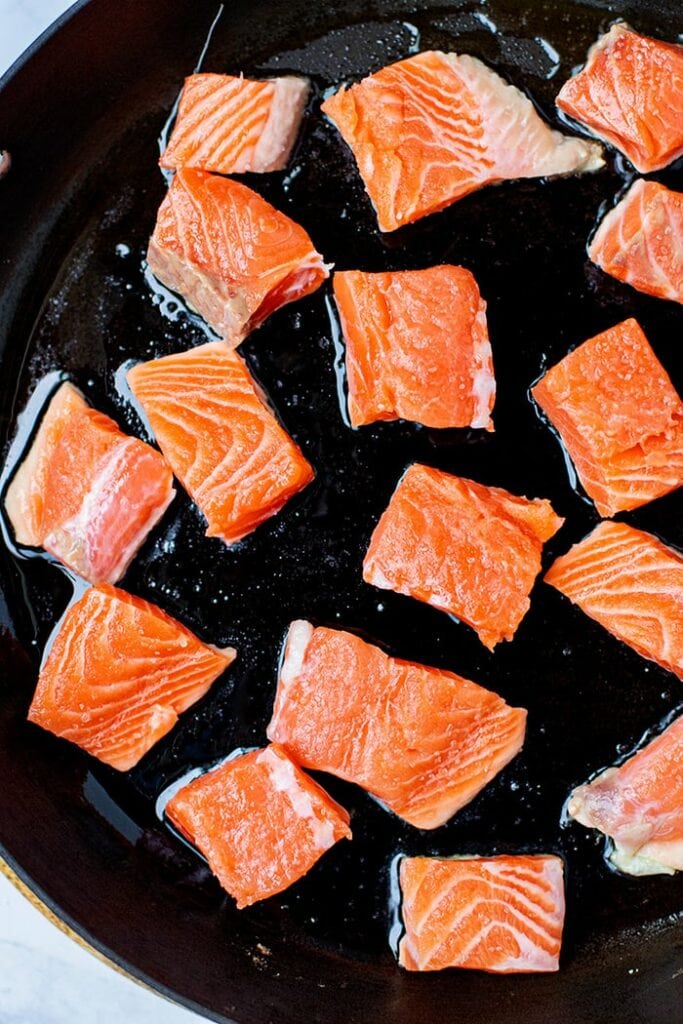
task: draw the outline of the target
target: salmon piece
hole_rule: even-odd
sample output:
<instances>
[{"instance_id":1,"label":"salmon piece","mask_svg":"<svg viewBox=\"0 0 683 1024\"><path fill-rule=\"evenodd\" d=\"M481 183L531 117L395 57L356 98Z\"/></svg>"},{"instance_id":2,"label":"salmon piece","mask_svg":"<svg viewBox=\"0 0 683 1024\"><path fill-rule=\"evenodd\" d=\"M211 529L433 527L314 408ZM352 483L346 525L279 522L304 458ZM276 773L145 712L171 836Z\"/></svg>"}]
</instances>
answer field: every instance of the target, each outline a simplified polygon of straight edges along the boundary
<instances>
[{"instance_id":1,"label":"salmon piece","mask_svg":"<svg viewBox=\"0 0 683 1024\"><path fill-rule=\"evenodd\" d=\"M601 139L619 149L642 174L661 169L683 154L683 47L641 35L624 23L617 23L589 51L586 66L565 83L557 98L557 107L585 125Z\"/></svg>"},{"instance_id":2,"label":"salmon piece","mask_svg":"<svg viewBox=\"0 0 683 1024\"><path fill-rule=\"evenodd\" d=\"M329 275L329 271L304 229L273 207L255 192L236 181L191 168L181 168L176 174L160 207L147 255L149 268L162 283L179 294L225 340L235 347L277 309L314 291Z\"/></svg>"},{"instance_id":3,"label":"salmon piece","mask_svg":"<svg viewBox=\"0 0 683 1024\"><path fill-rule=\"evenodd\" d=\"M423 829L437 828L477 795L520 750L525 736L526 709L509 707L500 696L452 673L396 659L351 633L319 627L298 619L290 626L280 671L272 719L267 730L268 739L282 744L296 761L307 768L328 772L364 788L410 824Z\"/></svg>"},{"instance_id":4,"label":"salmon piece","mask_svg":"<svg viewBox=\"0 0 683 1024\"><path fill-rule=\"evenodd\" d=\"M178 716L206 694L214 680L231 664L237 654L233 648L220 649L201 643L193 633L152 604L108 585L89 588L84 595L69 607L43 665L28 716L30 721L78 746L118 771L129 771L177 722Z\"/></svg>"},{"instance_id":5,"label":"salmon piece","mask_svg":"<svg viewBox=\"0 0 683 1024\"><path fill-rule=\"evenodd\" d=\"M309 80L292 76L256 81L229 75L200 73L185 78L174 127L168 145L159 162L162 167L173 171L186 166L223 174L277 172L286 166L298 134L309 92Z\"/></svg>"},{"instance_id":6,"label":"salmon piece","mask_svg":"<svg viewBox=\"0 0 683 1024\"><path fill-rule=\"evenodd\" d=\"M530 605L529 594L541 569L542 544L554 535L563 523L547 500L518 497L500 488L490 487L415 463L404 474L374 531L363 564L363 579L372 585L411 596L459 618L474 629L485 646L492 650L499 641L511 639Z\"/></svg>"},{"instance_id":7,"label":"salmon piece","mask_svg":"<svg viewBox=\"0 0 683 1024\"><path fill-rule=\"evenodd\" d=\"M353 426L402 417L434 428L471 427L494 430L490 415L495 396L495 383L485 309L474 275L462 267L444 265L416 271L369 273L358 271L337 272L333 280L335 299L339 311L346 347L346 365L349 395L349 416Z\"/></svg>"},{"instance_id":8,"label":"salmon piece","mask_svg":"<svg viewBox=\"0 0 683 1024\"><path fill-rule=\"evenodd\" d=\"M660 298L683 303L683 193L674 192L657 182L638 179L621 200L603 219L588 248L588 255L604 272L642 292Z\"/></svg>"},{"instance_id":9,"label":"salmon piece","mask_svg":"<svg viewBox=\"0 0 683 1024\"><path fill-rule=\"evenodd\" d=\"M611 517L617 512L634 509L683 485L683 404L635 319L629 319L583 343L547 372L532 390L533 396L560 434L585 490L593 500L601 516Z\"/></svg>"},{"instance_id":10,"label":"salmon piece","mask_svg":"<svg viewBox=\"0 0 683 1024\"><path fill-rule=\"evenodd\" d=\"M224 889L235 898L240 909L281 892L305 875L328 849L342 838L352 839L348 813L294 763L280 746L272 745L225 762L218 768L199 777L177 792L165 808L171 822L205 857Z\"/></svg>"},{"instance_id":11,"label":"salmon piece","mask_svg":"<svg viewBox=\"0 0 683 1024\"><path fill-rule=\"evenodd\" d=\"M683 868L683 716L676 719L667 729L619 766L603 771L589 783L577 787L571 794L567 806L568 815L589 828L598 829L612 841L609 859L614 866L623 872L634 875L671 874Z\"/></svg>"},{"instance_id":12,"label":"salmon piece","mask_svg":"<svg viewBox=\"0 0 683 1024\"><path fill-rule=\"evenodd\" d=\"M272 413L239 355L223 342L211 342L190 350L133 366L126 376L135 398L140 402L159 444L173 470L208 521L207 536L218 537L231 546L277 512L315 476L312 467Z\"/></svg>"},{"instance_id":13,"label":"salmon piece","mask_svg":"<svg viewBox=\"0 0 683 1024\"><path fill-rule=\"evenodd\" d=\"M399 944L399 964L410 971L429 971L455 967L498 973L551 972L558 971L565 907L562 859L551 854L443 859L432 857L404 857L400 863L399 872L405 933Z\"/></svg>"},{"instance_id":14,"label":"salmon piece","mask_svg":"<svg viewBox=\"0 0 683 1024\"><path fill-rule=\"evenodd\" d=\"M584 539L555 561L544 579L614 635L642 655L683 678L683 557L649 534L622 523L602 522Z\"/></svg>"},{"instance_id":15,"label":"salmon piece","mask_svg":"<svg viewBox=\"0 0 683 1024\"><path fill-rule=\"evenodd\" d=\"M439 210L480 187L509 179L561 175L599 169L603 164L600 145L577 138L571 138L551 129L541 118L528 98L473 56L427 51L390 65L348 89L343 88L321 105L353 152L364 184L377 212L380 231L388 232Z\"/></svg>"},{"instance_id":16,"label":"salmon piece","mask_svg":"<svg viewBox=\"0 0 683 1024\"><path fill-rule=\"evenodd\" d=\"M89 407L81 393L70 383L63 383L50 400L30 449L15 474L5 496L5 508L18 544L43 548L90 583L115 582L123 576L146 537L165 512L174 495L171 472L161 454L141 440L124 434L112 419Z\"/></svg>"}]
</instances>

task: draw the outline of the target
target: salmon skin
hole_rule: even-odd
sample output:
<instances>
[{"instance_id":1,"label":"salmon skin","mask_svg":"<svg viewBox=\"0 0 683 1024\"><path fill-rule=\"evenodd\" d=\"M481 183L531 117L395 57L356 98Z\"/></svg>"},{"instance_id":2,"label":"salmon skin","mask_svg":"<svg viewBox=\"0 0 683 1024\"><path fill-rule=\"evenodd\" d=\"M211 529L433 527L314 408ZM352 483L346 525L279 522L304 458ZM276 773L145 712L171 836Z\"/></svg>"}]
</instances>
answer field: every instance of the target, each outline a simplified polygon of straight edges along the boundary
<instances>
[{"instance_id":1,"label":"salmon skin","mask_svg":"<svg viewBox=\"0 0 683 1024\"><path fill-rule=\"evenodd\" d=\"M179 294L228 343L235 346L277 309L314 291L329 275L329 271L305 230L241 183L196 169L182 168L177 172L159 209L155 229L149 243L147 258L150 270L165 285Z\"/></svg>"},{"instance_id":2,"label":"salmon skin","mask_svg":"<svg viewBox=\"0 0 683 1024\"><path fill-rule=\"evenodd\" d=\"M588 252L590 259L606 273L641 292L683 304L683 193L672 191L660 183L638 179L631 187L622 199L603 219L589 246Z\"/></svg>"},{"instance_id":3,"label":"salmon skin","mask_svg":"<svg viewBox=\"0 0 683 1024\"><path fill-rule=\"evenodd\" d=\"M268 739L281 743L303 767L329 772L366 789L395 813L419 829L438 828L470 800L520 751L525 736L526 710L509 707L500 696L452 673L396 659L351 633L320 627L298 620L291 624L285 645L272 718L267 730Z\"/></svg>"},{"instance_id":4,"label":"salmon skin","mask_svg":"<svg viewBox=\"0 0 683 1024\"><path fill-rule=\"evenodd\" d=\"M168 145L159 161L162 168L175 170L185 166L222 174L261 173L281 170L286 166L298 134L309 93L309 83L307 79L290 76L258 81L222 74L200 73L185 78L174 127Z\"/></svg>"},{"instance_id":5,"label":"salmon skin","mask_svg":"<svg viewBox=\"0 0 683 1024\"><path fill-rule=\"evenodd\" d=\"M351 839L348 813L296 765L280 746L271 745L227 761L216 769L199 777L177 792L165 808L171 822L205 857L224 889L235 898L240 909L283 891L308 872L326 851L342 838Z\"/></svg>"},{"instance_id":6,"label":"salmon skin","mask_svg":"<svg viewBox=\"0 0 683 1024\"><path fill-rule=\"evenodd\" d=\"M391 65L327 99L321 106L352 150L366 188L376 210L380 231L388 232L442 209L479 187L509 179L561 175L595 170L603 166L600 145L554 131L543 121L528 98L477 59L468 55L427 51Z\"/></svg>"},{"instance_id":7,"label":"salmon skin","mask_svg":"<svg viewBox=\"0 0 683 1024\"><path fill-rule=\"evenodd\" d=\"M618 767L609 768L588 783L578 787L572 792L567 805L568 815L587 827L600 830L612 841L609 859L616 869L634 875L670 874L683 869L683 715L669 725L667 729Z\"/></svg>"},{"instance_id":8,"label":"salmon skin","mask_svg":"<svg viewBox=\"0 0 683 1024\"><path fill-rule=\"evenodd\" d=\"M562 860L553 854L442 859L433 857L405 857L400 861L399 875L405 933L399 944L399 964L410 971L431 971L451 967L475 969L495 973L553 972L558 970L565 908Z\"/></svg>"},{"instance_id":9,"label":"salmon skin","mask_svg":"<svg viewBox=\"0 0 683 1024\"><path fill-rule=\"evenodd\" d=\"M641 35L624 23L617 23L590 49L585 67L565 83L557 98L557 107L585 125L601 139L619 149L642 174L661 169L683 154L683 47Z\"/></svg>"},{"instance_id":10,"label":"salmon skin","mask_svg":"<svg viewBox=\"0 0 683 1024\"><path fill-rule=\"evenodd\" d=\"M75 744L118 771L128 771L176 724L179 715L205 695L216 678L231 664L237 654L233 648L220 649L201 643L191 631L150 603L108 585L92 587L68 609L41 670L28 720Z\"/></svg>"},{"instance_id":11,"label":"salmon skin","mask_svg":"<svg viewBox=\"0 0 683 1024\"><path fill-rule=\"evenodd\" d=\"M683 557L649 534L622 523L602 522L585 538L556 560L544 579L613 634L645 657L683 678Z\"/></svg>"},{"instance_id":12,"label":"salmon skin","mask_svg":"<svg viewBox=\"0 0 683 1024\"><path fill-rule=\"evenodd\" d=\"M575 466L583 487L595 503L600 515L610 517L621 511L634 509L683 485L683 404L635 319L628 319L580 345L546 373L532 390L533 396L558 431Z\"/></svg>"},{"instance_id":13,"label":"salmon skin","mask_svg":"<svg viewBox=\"0 0 683 1024\"><path fill-rule=\"evenodd\" d=\"M51 398L30 449L15 474L5 495L5 508L18 544L43 548L89 583L116 582L122 577L151 530L161 518L174 496L171 472L161 454L141 440L124 434L112 419L89 407L81 393L71 383L63 383Z\"/></svg>"},{"instance_id":14,"label":"salmon skin","mask_svg":"<svg viewBox=\"0 0 683 1024\"><path fill-rule=\"evenodd\" d=\"M415 463L404 474L374 531L363 564L363 579L372 585L411 596L459 618L475 630L483 644L492 650L501 640L510 640L530 606L529 595L540 569L543 544L563 525L547 500L518 497L502 489L490 487Z\"/></svg>"},{"instance_id":15,"label":"salmon skin","mask_svg":"<svg viewBox=\"0 0 683 1024\"><path fill-rule=\"evenodd\" d=\"M277 512L315 476L312 468L268 407L239 355L223 342L211 342L190 350L136 365L127 373L130 388L145 412L157 440L172 469L208 521L207 536L218 537L231 546Z\"/></svg>"},{"instance_id":16,"label":"salmon skin","mask_svg":"<svg viewBox=\"0 0 683 1024\"><path fill-rule=\"evenodd\" d=\"M354 427L380 420L403 418L436 428L470 427L494 430L490 416L495 396L495 381L486 318L486 308L473 274L461 267L444 265L416 271L366 273L359 271L337 272L332 279L345 342L350 421Z\"/></svg>"}]
</instances>

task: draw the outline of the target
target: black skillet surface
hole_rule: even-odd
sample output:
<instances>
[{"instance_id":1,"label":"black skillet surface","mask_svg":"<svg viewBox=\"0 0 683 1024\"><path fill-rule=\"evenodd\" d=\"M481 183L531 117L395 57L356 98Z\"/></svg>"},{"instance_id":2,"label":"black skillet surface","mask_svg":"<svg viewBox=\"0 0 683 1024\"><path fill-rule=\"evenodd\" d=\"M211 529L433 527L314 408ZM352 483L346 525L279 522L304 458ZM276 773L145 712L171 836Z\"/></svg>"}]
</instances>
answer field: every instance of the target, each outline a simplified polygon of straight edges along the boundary
<instances>
[{"instance_id":1,"label":"black skillet surface","mask_svg":"<svg viewBox=\"0 0 683 1024\"><path fill-rule=\"evenodd\" d=\"M450 261L474 270L486 299L499 389L493 433L431 430L400 422L350 432L341 418L328 287L274 315L241 349L287 425L318 470L318 480L280 514L232 551L203 537L200 516L181 494L122 584L159 604L211 642L238 646L240 660L133 772L121 776L24 721L42 647L70 597L70 582L56 566L0 551L0 843L6 860L61 917L128 971L217 1020L251 1024L363 1022L505 1024L676 1024L683 1004L683 877L624 878L607 869L597 837L577 826L560 827L562 804L571 786L626 752L683 700L680 681L624 647L540 581L515 640L489 655L471 631L435 610L361 583L361 560L373 526L404 467L414 459L532 496L547 496L568 522L547 547L546 564L598 522L593 508L571 487L560 446L528 401L528 385L573 345L627 316L636 315L680 390L683 383L680 307L636 294L588 264L584 245L598 215L631 178L628 168L610 152L604 172L564 181L511 183L479 192L412 227L381 237L348 151L316 110L320 92L421 48L454 49L478 54L526 92L555 124L554 95L597 35L619 14L639 29L674 40L683 30L679 3L517 2L290 2L228 3L203 62L207 71L309 72L318 92L290 173L246 180L306 227L320 250L340 268L403 269ZM194 67L216 7L213 3L93 0L72 15L4 81L0 97L0 144L12 150L12 171L0 185L0 291L1 415L5 452L28 396L44 373L62 369L101 408L144 437L144 430L115 381L123 362L182 349L205 338L198 324L154 298L140 266L164 183L156 167L157 137L184 75ZM189 769L265 740L282 634L295 616L355 629L403 657L451 668L530 708L528 738L521 755L458 816L437 832L421 832L401 823L352 786L327 778L324 785L351 811L354 841L337 845L306 878L280 897L238 913L198 857L173 837L154 812L158 793ZM567 860L568 909L562 969L558 976L492 977L467 971L415 977L399 971L388 947L390 862L397 852L447 854L556 851ZM622 518L683 545L680 493ZM681 166L657 176L675 188L683 187Z\"/></svg>"}]
</instances>

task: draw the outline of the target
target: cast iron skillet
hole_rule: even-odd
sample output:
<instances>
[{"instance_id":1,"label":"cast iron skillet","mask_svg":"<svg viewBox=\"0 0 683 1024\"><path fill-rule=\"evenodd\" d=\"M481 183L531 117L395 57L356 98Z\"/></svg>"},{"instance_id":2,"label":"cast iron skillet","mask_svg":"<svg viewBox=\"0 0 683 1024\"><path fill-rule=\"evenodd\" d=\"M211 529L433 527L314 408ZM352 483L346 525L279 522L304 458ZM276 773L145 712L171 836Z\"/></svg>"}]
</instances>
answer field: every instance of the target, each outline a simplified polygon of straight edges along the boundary
<instances>
[{"instance_id":1,"label":"cast iron skillet","mask_svg":"<svg viewBox=\"0 0 683 1024\"><path fill-rule=\"evenodd\" d=\"M239 662L132 773L121 776L25 722L42 647L71 595L68 578L46 560L0 553L0 842L3 856L50 908L112 960L164 993L218 1020L243 1024L363 1022L505 1024L673 1024L683 1002L683 878L622 878L606 868L599 839L578 826L559 826L568 789L638 744L643 734L682 704L680 681L629 651L540 581L516 640L489 655L466 627L401 596L377 592L360 581L360 564L371 529L406 464L416 459L527 495L547 495L568 522L548 546L546 564L595 525L595 511L570 484L560 447L527 400L528 385L574 344L627 316L635 314L681 389L681 307L639 295L590 267L583 248L598 213L625 186L630 172L612 156L602 174L563 181L514 183L476 193L442 214L382 238L350 158L333 129L312 112L290 172L249 181L308 228L320 250L340 268L410 268L448 260L473 269L486 296L499 386L495 432L431 431L400 422L350 432L340 416L334 333L325 290L278 313L243 345L245 357L319 472L317 482L234 551L203 538L200 517L181 494L122 584L160 604L209 640L239 647ZM0 185L0 406L5 447L37 378L60 368L82 387L93 403L139 434L144 430L116 383L116 369L127 360L178 350L204 338L200 327L165 299L160 306L143 279L142 256L165 185L156 168L157 137L185 74L193 69L217 7L197 0L95 0L78 6L15 67L0 91L0 144L13 152L12 172ZM154 811L159 792L189 769L263 741L286 623L299 616L356 629L401 656L451 668L530 708L528 740L521 755L447 827L425 834L397 821L354 787L326 778L329 791L352 811L354 842L340 844L290 892L238 913L197 856L171 835ZM621 14L642 30L674 40L683 30L683 14L676 0L644 3L368 0L231 1L216 28L203 65L207 70L309 72L318 92L403 56L420 45L475 52L530 94L550 119L558 87L604 26ZM557 851L567 860L568 909L562 971L556 976L492 977L467 971L415 976L399 971L388 948L390 864L396 853L487 853L518 850ZM680 493L624 518L680 546L683 538ZM680 166L658 176L674 187L683 188Z\"/></svg>"}]
</instances>

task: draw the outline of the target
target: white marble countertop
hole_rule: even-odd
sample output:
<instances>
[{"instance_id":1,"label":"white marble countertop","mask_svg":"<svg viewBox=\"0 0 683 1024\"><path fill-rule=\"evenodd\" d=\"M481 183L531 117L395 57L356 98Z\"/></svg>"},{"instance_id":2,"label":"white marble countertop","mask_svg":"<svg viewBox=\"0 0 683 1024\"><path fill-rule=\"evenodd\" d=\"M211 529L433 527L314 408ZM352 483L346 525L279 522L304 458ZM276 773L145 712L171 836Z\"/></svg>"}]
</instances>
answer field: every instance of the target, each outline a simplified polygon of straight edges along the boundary
<instances>
[{"instance_id":1,"label":"white marble countertop","mask_svg":"<svg viewBox=\"0 0 683 1024\"><path fill-rule=\"evenodd\" d=\"M109 1024L199 1024L200 1018L164 1000L120 975L75 944L46 919L0 874L0 1024ZM0 0L0 75L51 22L70 6L70 0Z\"/></svg>"}]
</instances>

